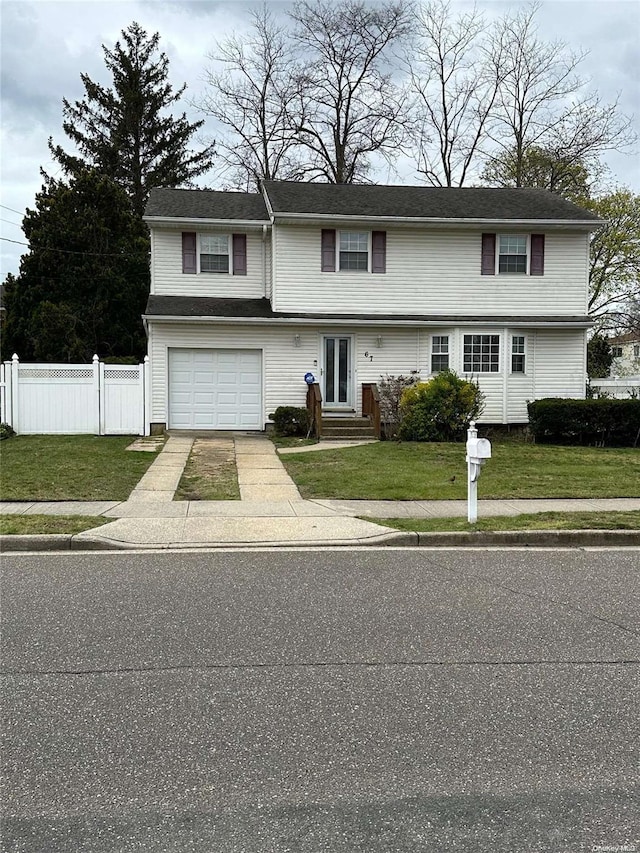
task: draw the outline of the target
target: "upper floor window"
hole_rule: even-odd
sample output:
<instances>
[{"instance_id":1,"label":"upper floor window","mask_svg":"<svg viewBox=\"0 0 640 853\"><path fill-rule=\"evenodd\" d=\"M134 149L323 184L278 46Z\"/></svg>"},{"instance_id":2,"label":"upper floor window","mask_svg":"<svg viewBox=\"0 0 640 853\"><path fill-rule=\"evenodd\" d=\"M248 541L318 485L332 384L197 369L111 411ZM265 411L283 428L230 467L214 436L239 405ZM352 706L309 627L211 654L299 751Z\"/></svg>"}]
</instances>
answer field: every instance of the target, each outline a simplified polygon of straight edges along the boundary
<instances>
[{"instance_id":1,"label":"upper floor window","mask_svg":"<svg viewBox=\"0 0 640 853\"><path fill-rule=\"evenodd\" d=\"M444 335L442 336L432 336L431 341L431 373L435 373L448 370L449 366L449 337Z\"/></svg>"},{"instance_id":2,"label":"upper floor window","mask_svg":"<svg viewBox=\"0 0 640 853\"><path fill-rule=\"evenodd\" d=\"M499 273L515 273L526 274L527 270L527 235L499 235L499 245L498 268Z\"/></svg>"},{"instance_id":3,"label":"upper floor window","mask_svg":"<svg viewBox=\"0 0 640 853\"><path fill-rule=\"evenodd\" d=\"M322 229L321 236L321 268L322 272L353 271L380 273L386 273L386 231L361 232L351 231L338 231L334 229Z\"/></svg>"},{"instance_id":4,"label":"upper floor window","mask_svg":"<svg viewBox=\"0 0 640 853\"><path fill-rule=\"evenodd\" d=\"M499 362L500 340L499 335L491 335L485 334L475 335L464 335L463 348L463 371L471 373L499 372Z\"/></svg>"},{"instance_id":5,"label":"upper floor window","mask_svg":"<svg viewBox=\"0 0 640 853\"><path fill-rule=\"evenodd\" d=\"M623 356L623 350L622 346L615 346L611 347L612 355L614 358Z\"/></svg>"},{"instance_id":6,"label":"upper floor window","mask_svg":"<svg viewBox=\"0 0 640 853\"><path fill-rule=\"evenodd\" d=\"M340 232L339 257L339 270L362 270L367 271L369 263L369 234L365 232Z\"/></svg>"},{"instance_id":7,"label":"upper floor window","mask_svg":"<svg viewBox=\"0 0 640 853\"><path fill-rule=\"evenodd\" d=\"M182 232L182 270L184 274L215 273L239 275L247 275L247 234L218 234L210 233Z\"/></svg>"},{"instance_id":8,"label":"upper floor window","mask_svg":"<svg viewBox=\"0 0 640 853\"><path fill-rule=\"evenodd\" d=\"M482 235L481 252L481 275L511 274L538 276L544 276L545 234L494 234L486 233Z\"/></svg>"},{"instance_id":9,"label":"upper floor window","mask_svg":"<svg viewBox=\"0 0 640 853\"><path fill-rule=\"evenodd\" d=\"M526 356L525 347L525 336L517 335L512 336L511 353L511 373L525 373L525 360Z\"/></svg>"},{"instance_id":10,"label":"upper floor window","mask_svg":"<svg viewBox=\"0 0 640 853\"><path fill-rule=\"evenodd\" d=\"M199 234L200 246L200 271L210 273L229 273L229 235Z\"/></svg>"}]
</instances>

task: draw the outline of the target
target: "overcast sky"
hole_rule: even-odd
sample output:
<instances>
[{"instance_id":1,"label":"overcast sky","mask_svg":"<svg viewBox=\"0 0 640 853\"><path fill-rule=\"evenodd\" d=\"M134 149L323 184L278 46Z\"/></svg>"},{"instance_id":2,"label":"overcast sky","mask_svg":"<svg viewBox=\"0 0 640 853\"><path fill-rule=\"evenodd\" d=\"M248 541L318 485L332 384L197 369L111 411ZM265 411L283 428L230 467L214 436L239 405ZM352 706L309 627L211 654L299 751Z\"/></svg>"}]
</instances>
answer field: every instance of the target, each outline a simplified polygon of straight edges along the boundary
<instances>
[{"instance_id":1,"label":"overcast sky","mask_svg":"<svg viewBox=\"0 0 640 853\"><path fill-rule=\"evenodd\" d=\"M70 151L72 147L62 131L62 97L73 102L84 95L80 74L84 72L97 82L108 83L101 45L113 46L121 31L135 20L150 33L160 32L162 49L170 59L170 79L175 87L187 82L187 96L196 97L203 88L203 71L216 40L246 27L249 3L244 0L106 0L0 0L2 73L1 96L1 159L0 163L2 259L0 281L10 272L18 272L19 257L27 248L8 241L24 241L19 225L25 209L34 205L34 195L41 188L40 167L52 175L59 174L59 166L50 159L46 141L51 136ZM546 40L562 38L575 48L590 51L581 68L605 100L613 100L619 95L621 111L635 115L636 132L640 131L640 0L545 0L537 16L540 36ZM617 182L640 192L640 173L637 156L616 154L606 159ZM519 2L481 2L477 4L492 16L517 6ZM194 120L201 117L183 100L181 108ZM407 183L421 183L409 169L406 176ZM288 4L282 0L270 3L278 11ZM387 176L376 176L383 183Z\"/></svg>"}]
</instances>

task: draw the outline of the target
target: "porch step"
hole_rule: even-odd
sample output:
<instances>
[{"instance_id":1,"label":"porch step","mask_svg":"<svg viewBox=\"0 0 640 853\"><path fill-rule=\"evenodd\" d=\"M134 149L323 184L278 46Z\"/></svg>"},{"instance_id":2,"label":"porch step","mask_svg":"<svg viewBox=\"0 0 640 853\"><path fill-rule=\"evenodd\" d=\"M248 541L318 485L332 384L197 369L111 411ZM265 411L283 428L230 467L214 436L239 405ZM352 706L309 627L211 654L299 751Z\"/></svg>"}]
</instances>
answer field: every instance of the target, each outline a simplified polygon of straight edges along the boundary
<instances>
[{"instance_id":1,"label":"porch step","mask_svg":"<svg viewBox=\"0 0 640 853\"><path fill-rule=\"evenodd\" d=\"M369 419L365 417L347 417L343 418L337 417L323 417L322 422L322 438L329 440L375 439L375 435L373 427Z\"/></svg>"}]
</instances>

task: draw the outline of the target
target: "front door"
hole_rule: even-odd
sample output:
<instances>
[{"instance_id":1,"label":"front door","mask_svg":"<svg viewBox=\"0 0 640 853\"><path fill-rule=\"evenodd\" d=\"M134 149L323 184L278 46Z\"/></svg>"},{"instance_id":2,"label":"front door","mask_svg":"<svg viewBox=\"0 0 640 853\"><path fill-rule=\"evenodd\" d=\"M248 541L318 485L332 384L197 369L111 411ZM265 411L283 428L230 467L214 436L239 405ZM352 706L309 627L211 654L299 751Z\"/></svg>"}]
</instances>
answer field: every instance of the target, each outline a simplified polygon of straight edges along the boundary
<instances>
[{"instance_id":1,"label":"front door","mask_svg":"<svg viewBox=\"0 0 640 853\"><path fill-rule=\"evenodd\" d=\"M327 409L353 409L352 368L352 338L348 336L323 336L323 407Z\"/></svg>"}]
</instances>

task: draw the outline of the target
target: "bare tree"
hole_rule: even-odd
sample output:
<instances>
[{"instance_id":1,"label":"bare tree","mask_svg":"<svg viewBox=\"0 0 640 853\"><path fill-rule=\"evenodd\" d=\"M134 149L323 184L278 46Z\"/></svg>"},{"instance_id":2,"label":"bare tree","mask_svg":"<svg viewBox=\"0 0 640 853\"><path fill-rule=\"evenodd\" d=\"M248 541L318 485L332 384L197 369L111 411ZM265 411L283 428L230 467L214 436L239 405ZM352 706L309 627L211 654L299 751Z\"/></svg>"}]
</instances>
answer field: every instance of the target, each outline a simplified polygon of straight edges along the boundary
<instances>
[{"instance_id":1,"label":"bare tree","mask_svg":"<svg viewBox=\"0 0 640 853\"><path fill-rule=\"evenodd\" d=\"M416 38L406 62L410 78L416 117L417 167L430 184L437 186L462 186L479 151L505 72L500 37L496 38L489 49L484 18L475 8L454 18L447 0L436 0L419 10L416 15Z\"/></svg>"},{"instance_id":2,"label":"bare tree","mask_svg":"<svg viewBox=\"0 0 640 853\"><path fill-rule=\"evenodd\" d=\"M405 98L393 80L391 64L391 50L409 31L409 15L403 0L392 0L374 5L356 0L346 0L339 5L327 0L298 0L290 14L296 26L294 35L304 63L299 69L297 93L289 109L295 119L299 142L306 152L306 175L337 183L350 183L366 179L371 165L371 155L376 154L391 161L401 148L406 128Z\"/></svg>"},{"instance_id":3,"label":"bare tree","mask_svg":"<svg viewBox=\"0 0 640 853\"><path fill-rule=\"evenodd\" d=\"M217 141L217 152L221 166L221 175L227 186L245 190L258 188L261 179L286 179L299 177L299 165L296 158L297 141L288 117L288 105L294 97L295 80L293 51L287 29L278 25L265 3L260 9L251 11L252 23L250 33L229 38L217 44L217 50L208 56L211 61L222 66L222 71L210 66L206 73L207 91L195 105L227 130Z\"/></svg>"},{"instance_id":4,"label":"bare tree","mask_svg":"<svg viewBox=\"0 0 640 853\"><path fill-rule=\"evenodd\" d=\"M559 162L594 166L600 155L607 150L618 150L634 142L630 120L618 113L617 104L603 104L597 94L585 94L586 81L578 75L578 69L586 54L569 51L564 41L544 42L537 37L535 16L541 4L535 2L521 9L514 15L507 14L494 34L493 52L500 55L504 72L492 116L490 138L497 149L488 159L489 165L507 154L513 166L515 187L525 185L527 152L536 148L547 152Z\"/></svg>"}]
</instances>

